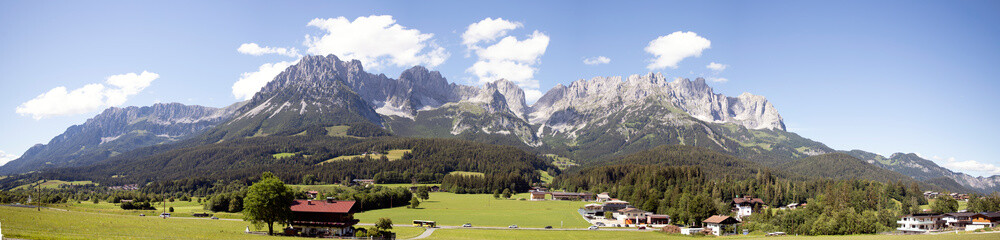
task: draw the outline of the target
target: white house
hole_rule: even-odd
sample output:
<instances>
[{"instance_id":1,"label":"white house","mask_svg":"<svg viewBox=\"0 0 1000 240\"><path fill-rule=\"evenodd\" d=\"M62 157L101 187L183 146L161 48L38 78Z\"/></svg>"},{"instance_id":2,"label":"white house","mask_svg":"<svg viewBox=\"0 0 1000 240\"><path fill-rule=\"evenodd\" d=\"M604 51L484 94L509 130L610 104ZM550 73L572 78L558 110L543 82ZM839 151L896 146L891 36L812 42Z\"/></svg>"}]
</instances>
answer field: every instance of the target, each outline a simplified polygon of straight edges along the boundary
<instances>
[{"instance_id":1,"label":"white house","mask_svg":"<svg viewBox=\"0 0 1000 240\"><path fill-rule=\"evenodd\" d=\"M734 208L736 212L736 216L739 220L746 216L750 216L752 214L753 208L758 207L758 208L764 205L763 199L757 198L744 197L740 198L734 198L731 203Z\"/></svg>"},{"instance_id":2,"label":"white house","mask_svg":"<svg viewBox=\"0 0 1000 240\"><path fill-rule=\"evenodd\" d=\"M900 225L897 229L898 230L905 233L925 233L942 229L945 225L945 221L943 220L941 215L928 213L917 213L904 216L896 223Z\"/></svg>"}]
</instances>

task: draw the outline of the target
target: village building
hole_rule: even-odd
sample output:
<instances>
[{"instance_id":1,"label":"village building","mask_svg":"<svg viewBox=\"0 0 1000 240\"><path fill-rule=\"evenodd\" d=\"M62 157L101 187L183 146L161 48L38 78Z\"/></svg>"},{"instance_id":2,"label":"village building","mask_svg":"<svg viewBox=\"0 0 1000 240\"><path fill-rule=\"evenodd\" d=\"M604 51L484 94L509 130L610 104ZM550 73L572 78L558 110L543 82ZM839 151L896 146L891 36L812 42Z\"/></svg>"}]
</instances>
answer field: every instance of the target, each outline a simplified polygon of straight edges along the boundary
<instances>
[{"instance_id":1,"label":"village building","mask_svg":"<svg viewBox=\"0 0 1000 240\"><path fill-rule=\"evenodd\" d=\"M299 234L303 236L353 236L353 226L360 221L354 218L354 213L360 212L360 205L353 201L340 201L329 198L325 200L296 200L291 204L292 217L290 223L292 229Z\"/></svg>"},{"instance_id":2,"label":"village building","mask_svg":"<svg viewBox=\"0 0 1000 240\"><path fill-rule=\"evenodd\" d=\"M629 207L615 211L613 215L616 219L620 219L624 221L625 224L637 224L646 223L648 215L652 215L652 213L636 208Z\"/></svg>"},{"instance_id":3,"label":"village building","mask_svg":"<svg viewBox=\"0 0 1000 240\"><path fill-rule=\"evenodd\" d=\"M366 186L375 184L374 180L372 179L353 179L352 182L359 185Z\"/></svg>"},{"instance_id":4,"label":"village building","mask_svg":"<svg viewBox=\"0 0 1000 240\"><path fill-rule=\"evenodd\" d=\"M970 223L966 225L965 229L968 231L985 228L990 228L1000 226L1000 212L985 212L983 213L977 213L970 216Z\"/></svg>"},{"instance_id":5,"label":"village building","mask_svg":"<svg viewBox=\"0 0 1000 240\"><path fill-rule=\"evenodd\" d=\"M318 196L319 192L317 191L309 191L308 190L307 195L309 199L314 199Z\"/></svg>"},{"instance_id":6,"label":"village building","mask_svg":"<svg viewBox=\"0 0 1000 240\"><path fill-rule=\"evenodd\" d=\"M653 227L662 227L667 225L670 224L670 217L669 215L661 214L649 214L651 215L647 215L646 224Z\"/></svg>"},{"instance_id":7,"label":"village building","mask_svg":"<svg viewBox=\"0 0 1000 240\"><path fill-rule=\"evenodd\" d=\"M746 216L750 216L752 213L754 208L759 208L764 205L764 201L759 198L743 197L741 198L734 198L731 203L733 209L736 213L736 218L741 219Z\"/></svg>"},{"instance_id":8,"label":"village building","mask_svg":"<svg viewBox=\"0 0 1000 240\"><path fill-rule=\"evenodd\" d=\"M595 195L591 193L583 193L563 192L551 192L552 200L559 200L582 201L592 201L595 199Z\"/></svg>"},{"instance_id":9,"label":"village building","mask_svg":"<svg viewBox=\"0 0 1000 240\"><path fill-rule=\"evenodd\" d=\"M600 204L592 203L584 206L581 211L585 216L589 215L590 216L597 216L603 214L604 210L604 205Z\"/></svg>"},{"instance_id":10,"label":"village building","mask_svg":"<svg viewBox=\"0 0 1000 240\"><path fill-rule=\"evenodd\" d=\"M545 200L546 200L546 195L548 194L547 192L539 191L534 191L529 193L530 197L529 195L530 200L534 201Z\"/></svg>"},{"instance_id":11,"label":"village building","mask_svg":"<svg viewBox=\"0 0 1000 240\"><path fill-rule=\"evenodd\" d=\"M945 223L946 227L953 228L964 228L971 223L971 217L977 213L961 212L956 213L947 213L942 215L942 219Z\"/></svg>"},{"instance_id":12,"label":"village building","mask_svg":"<svg viewBox=\"0 0 1000 240\"><path fill-rule=\"evenodd\" d=\"M613 212L622 209L630 207L629 202L615 199L613 199L608 201L604 202L604 208L603 206L604 211L609 211Z\"/></svg>"},{"instance_id":13,"label":"village building","mask_svg":"<svg viewBox=\"0 0 1000 240\"><path fill-rule=\"evenodd\" d=\"M896 222L900 226L896 229L905 233L924 233L941 229L945 226L945 222L942 218L942 215L931 213L916 213L901 217L901 220Z\"/></svg>"},{"instance_id":14,"label":"village building","mask_svg":"<svg viewBox=\"0 0 1000 240\"><path fill-rule=\"evenodd\" d=\"M722 215L714 215L703 221L702 221L705 226L705 228L710 229L713 235L720 236L723 234L729 232L724 232L726 228L730 226L734 226L740 223L739 220L730 216ZM732 234L736 234L736 230L734 227Z\"/></svg>"},{"instance_id":15,"label":"village building","mask_svg":"<svg viewBox=\"0 0 1000 240\"><path fill-rule=\"evenodd\" d=\"M608 192L604 192L597 194L596 200L599 202L603 202L610 201L611 199Z\"/></svg>"}]
</instances>

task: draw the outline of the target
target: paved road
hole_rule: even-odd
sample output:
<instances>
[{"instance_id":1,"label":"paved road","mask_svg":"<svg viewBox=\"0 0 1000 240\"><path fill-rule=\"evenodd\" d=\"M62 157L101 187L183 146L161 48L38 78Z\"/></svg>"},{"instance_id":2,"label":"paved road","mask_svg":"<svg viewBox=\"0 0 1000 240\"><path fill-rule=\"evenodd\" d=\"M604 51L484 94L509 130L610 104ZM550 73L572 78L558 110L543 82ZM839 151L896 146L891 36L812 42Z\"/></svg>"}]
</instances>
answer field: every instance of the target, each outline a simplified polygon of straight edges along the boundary
<instances>
[{"instance_id":1,"label":"paved road","mask_svg":"<svg viewBox=\"0 0 1000 240\"><path fill-rule=\"evenodd\" d=\"M428 237L434 232L436 228L428 228L420 235L416 237L410 239L422 239Z\"/></svg>"}]
</instances>

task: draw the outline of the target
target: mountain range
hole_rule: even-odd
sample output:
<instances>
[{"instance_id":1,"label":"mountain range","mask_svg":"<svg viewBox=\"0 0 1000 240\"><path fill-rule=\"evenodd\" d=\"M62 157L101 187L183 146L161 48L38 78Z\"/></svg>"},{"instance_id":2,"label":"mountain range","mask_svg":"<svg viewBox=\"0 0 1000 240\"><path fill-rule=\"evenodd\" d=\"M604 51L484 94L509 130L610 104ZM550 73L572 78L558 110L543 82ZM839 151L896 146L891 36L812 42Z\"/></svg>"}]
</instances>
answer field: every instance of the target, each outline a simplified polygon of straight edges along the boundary
<instances>
[{"instance_id":1,"label":"mountain range","mask_svg":"<svg viewBox=\"0 0 1000 240\"><path fill-rule=\"evenodd\" d=\"M513 82L501 79L477 87L450 83L438 72L418 66L403 71L397 79L367 72L358 60L344 61L333 55L305 57L279 74L249 100L223 108L215 108L177 104L157 104L147 107L109 108L83 124L73 126L47 144L34 146L18 159L0 167L0 174L15 174L61 167L87 166L134 149L188 140L188 144L209 144L263 136L323 135L362 137L389 135L425 138L453 138L513 146L538 153L557 155L583 164L594 163L665 145L685 145L699 147L745 159L770 168L806 172L812 169L847 164L860 168L886 169L946 190L991 192L1000 190L1000 176L976 177L951 171L913 154L898 153L888 157L859 150L840 151L788 131L777 109L765 97L746 93L733 97L718 94L702 79L667 78L659 73L585 79L552 88L533 104L526 104L524 91Z\"/></svg>"}]
</instances>

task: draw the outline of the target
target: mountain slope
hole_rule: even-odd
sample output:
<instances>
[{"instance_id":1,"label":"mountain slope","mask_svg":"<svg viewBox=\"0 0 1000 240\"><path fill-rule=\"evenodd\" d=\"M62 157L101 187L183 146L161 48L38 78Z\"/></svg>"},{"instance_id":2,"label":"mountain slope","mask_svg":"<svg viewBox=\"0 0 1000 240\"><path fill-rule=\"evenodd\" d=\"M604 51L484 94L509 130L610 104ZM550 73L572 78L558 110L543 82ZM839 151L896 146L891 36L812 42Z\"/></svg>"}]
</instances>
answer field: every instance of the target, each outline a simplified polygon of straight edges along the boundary
<instances>
[{"instance_id":1,"label":"mountain slope","mask_svg":"<svg viewBox=\"0 0 1000 240\"><path fill-rule=\"evenodd\" d=\"M913 179L902 174L873 166L873 165L844 153L832 153L808 157L794 161L787 165L784 169L788 171L806 176L810 176L837 179L862 179L879 181L884 182L907 181L913 181Z\"/></svg>"},{"instance_id":2,"label":"mountain slope","mask_svg":"<svg viewBox=\"0 0 1000 240\"><path fill-rule=\"evenodd\" d=\"M20 173L53 167L62 167L87 165L140 147L174 142L194 136L227 120L241 103L237 103L225 108L215 108L175 103L169 103L143 107L109 108L82 124L69 127L65 132L55 137L47 144L39 144L32 147L19 158L0 167L0 174L9 174Z\"/></svg>"},{"instance_id":3,"label":"mountain slope","mask_svg":"<svg viewBox=\"0 0 1000 240\"><path fill-rule=\"evenodd\" d=\"M877 166L904 174L918 180L930 183L934 183L943 187L948 186L953 186L947 181L941 178L946 178L966 188L985 193L1000 191L1000 175L996 175L988 177L975 177L964 173L960 173L941 167L932 161L922 158L915 154L895 153L887 158L878 154L867 152L860 150L852 150L845 153ZM947 187L954 192L963 190L952 187Z\"/></svg>"}]
</instances>

